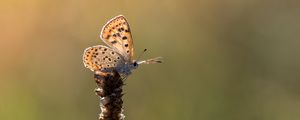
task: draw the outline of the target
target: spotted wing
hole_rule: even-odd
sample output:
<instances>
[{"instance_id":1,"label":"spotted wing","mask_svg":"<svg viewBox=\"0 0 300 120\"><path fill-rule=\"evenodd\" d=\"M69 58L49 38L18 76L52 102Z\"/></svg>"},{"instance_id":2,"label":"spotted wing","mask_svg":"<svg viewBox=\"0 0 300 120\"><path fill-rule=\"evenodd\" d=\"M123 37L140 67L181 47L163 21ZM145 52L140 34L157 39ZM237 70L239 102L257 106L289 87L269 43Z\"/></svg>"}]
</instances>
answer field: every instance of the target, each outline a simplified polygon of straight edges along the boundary
<instances>
[{"instance_id":1,"label":"spotted wing","mask_svg":"<svg viewBox=\"0 0 300 120\"><path fill-rule=\"evenodd\" d=\"M124 64L124 58L116 51L115 51L112 49L102 45L99 45L91 47L85 49L83 56L83 62L85 66L86 67L93 71L103 71L105 72L110 71L116 67L117 65Z\"/></svg>"},{"instance_id":2,"label":"spotted wing","mask_svg":"<svg viewBox=\"0 0 300 120\"><path fill-rule=\"evenodd\" d=\"M118 50L121 55L123 55L125 60L128 61L132 61L133 53L133 42L131 33L129 25L127 21L123 15L119 15L111 19L111 20L106 23L102 29L100 37L107 45L114 49Z\"/></svg>"}]
</instances>

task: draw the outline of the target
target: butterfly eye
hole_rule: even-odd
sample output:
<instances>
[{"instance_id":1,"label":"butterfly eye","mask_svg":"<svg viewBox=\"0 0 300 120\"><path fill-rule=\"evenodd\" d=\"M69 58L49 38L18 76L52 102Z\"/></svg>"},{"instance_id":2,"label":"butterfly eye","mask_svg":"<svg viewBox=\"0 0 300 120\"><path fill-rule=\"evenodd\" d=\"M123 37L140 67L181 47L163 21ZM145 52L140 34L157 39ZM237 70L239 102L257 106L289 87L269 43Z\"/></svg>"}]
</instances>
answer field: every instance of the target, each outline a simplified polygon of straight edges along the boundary
<instances>
[{"instance_id":1,"label":"butterfly eye","mask_svg":"<svg viewBox=\"0 0 300 120\"><path fill-rule=\"evenodd\" d=\"M134 62L133 65L134 66L136 67L138 65L137 62Z\"/></svg>"}]
</instances>

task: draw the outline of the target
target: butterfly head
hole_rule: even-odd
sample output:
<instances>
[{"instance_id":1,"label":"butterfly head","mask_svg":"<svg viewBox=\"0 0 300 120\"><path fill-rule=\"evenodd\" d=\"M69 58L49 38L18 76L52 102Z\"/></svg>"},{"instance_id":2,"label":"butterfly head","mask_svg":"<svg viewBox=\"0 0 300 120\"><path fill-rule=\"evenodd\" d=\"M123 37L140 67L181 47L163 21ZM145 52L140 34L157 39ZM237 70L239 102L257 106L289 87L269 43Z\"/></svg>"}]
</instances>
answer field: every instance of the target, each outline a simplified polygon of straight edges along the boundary
<instances>
[{"instance_id":1,"label":"butterfly head","mask_svg":"<svg viewBox=\"0 0 300 120\"><path fill-rule=\"evenodd\" d=\"M135 60L134 59L130 66L131 69L135 69L138 68L139 65L137 61Z\"/></svg>"}]
</instances>

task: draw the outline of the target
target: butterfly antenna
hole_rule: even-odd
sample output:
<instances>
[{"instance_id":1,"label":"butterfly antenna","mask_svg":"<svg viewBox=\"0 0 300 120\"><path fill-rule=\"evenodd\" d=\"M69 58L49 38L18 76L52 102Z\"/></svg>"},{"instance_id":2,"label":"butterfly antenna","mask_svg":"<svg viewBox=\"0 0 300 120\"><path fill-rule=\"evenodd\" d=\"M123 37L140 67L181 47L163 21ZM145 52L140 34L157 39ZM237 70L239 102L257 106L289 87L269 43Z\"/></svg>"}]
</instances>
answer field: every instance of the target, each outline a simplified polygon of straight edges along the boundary
<instances>
[{"instance_id":1,"label":"butterfly antenna","mask_svg":"<svg viewBox=\"0 0 300 120\"><path fill-rule=\"evenodd\" d=\"M144 54L147 50L148 49L144 49L139 55L137 58L137 62L142 56L143 54L144 56Z\"/></svg>"},{"instance_id":2,"label":"butterfly antenna","mask_svg":"<svg viewBox=\"0 0 300 120\"><path fill-rule=\"evenodd\" d=\"M139 61L139 60L143 54L147 51L147 49L143 49L145 50L138 56L137 60L137 64L151 64L156 63L160 63L164 62L160 59L162 59L162 57L158 57L146 60Z\"/></svg>"}]
</instances>

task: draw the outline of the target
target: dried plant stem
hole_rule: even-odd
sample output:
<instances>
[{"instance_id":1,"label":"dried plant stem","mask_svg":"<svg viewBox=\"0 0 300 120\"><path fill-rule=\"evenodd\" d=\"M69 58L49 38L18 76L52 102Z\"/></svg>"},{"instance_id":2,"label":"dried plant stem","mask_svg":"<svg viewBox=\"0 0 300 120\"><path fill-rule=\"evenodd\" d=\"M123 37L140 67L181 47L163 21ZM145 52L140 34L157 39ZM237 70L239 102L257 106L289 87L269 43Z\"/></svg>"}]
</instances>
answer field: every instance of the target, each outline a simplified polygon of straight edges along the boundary
<instances>
[{"instance_id":1,"label":"dried plant stem","mask_svg":"<svg viewBox=\"0 0 300 120\"><path fill-rule=\"evenodd\" d=\"M123 105L122 95L123 97L122 90L123 82L122 77L118 74L120 73L115 72L109 73L111 74L102 75L96 72L94 75L95 80L98 86L98 87L95 91L98 96L99 96L100 100L100 106L101 112L99 116L99 120L124 120L125 117L122 112L123 112L122 103Z\"/></svg>"}]
</instances>

